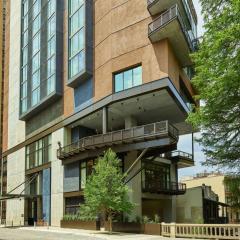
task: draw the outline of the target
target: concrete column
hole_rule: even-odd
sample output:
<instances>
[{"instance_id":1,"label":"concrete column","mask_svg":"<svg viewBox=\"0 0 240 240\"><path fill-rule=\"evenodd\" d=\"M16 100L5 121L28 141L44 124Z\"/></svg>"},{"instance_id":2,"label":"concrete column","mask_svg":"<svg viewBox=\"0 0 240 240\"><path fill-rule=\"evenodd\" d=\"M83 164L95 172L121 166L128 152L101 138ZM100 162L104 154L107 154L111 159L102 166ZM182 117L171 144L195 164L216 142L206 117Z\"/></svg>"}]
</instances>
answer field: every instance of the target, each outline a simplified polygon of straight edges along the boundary
<instances>
[{"instance_id":1,"label":"concrete column","mask_svg":"<svg viewBox=\"0 0 240 240\"><path fill-rule=\"evenodd\" d=\"M105 106L102 111L103 112L102 117L102 133L104 134L108 132L108 108L109 107Z\"/></svg>"},{"instance_id":2,"label":"concrete column","mask_svg":"<svg viewBox=\"0 0 240 240\"><path fill-rule=\"evenodd\" d=\"M177 212L176 205L176 196L172 196L171 205L171 222L176 222L176 210Z\"/></svg>"},{"instance_id":3,"label":"concrete column","mask_svg":"<svg viewBox=\"0 0 240 240\"><path fill-rule=\"evenodd\" d=\"M125 117L125 129L130 128L136 126L137 126L137 121L134 117L130 116L126 116L128 117Z\"/></svg>"},{"instance_id":4,"label":"concrete column","mask_svg":"<svg viewBox=\"0 0 240 240\"><path fill-rule=\"evenodd\" d=\"M140 217L142 216L142 198L141 179L141 173L140 173L136 176L130 181L127 184L131 191L130 190L129 197L130 201L136 204L136 205L130 217L132 219L130 220L135 220L137 216ZM128 152L124 160L124 171L126 171L132 164L136 159L137 157L137 151L131 151L133 152ZM134 168L129 174L128 178L132 176L141 166L141 161L139 161L135 166Z\"/></svg>"}]
</instances>

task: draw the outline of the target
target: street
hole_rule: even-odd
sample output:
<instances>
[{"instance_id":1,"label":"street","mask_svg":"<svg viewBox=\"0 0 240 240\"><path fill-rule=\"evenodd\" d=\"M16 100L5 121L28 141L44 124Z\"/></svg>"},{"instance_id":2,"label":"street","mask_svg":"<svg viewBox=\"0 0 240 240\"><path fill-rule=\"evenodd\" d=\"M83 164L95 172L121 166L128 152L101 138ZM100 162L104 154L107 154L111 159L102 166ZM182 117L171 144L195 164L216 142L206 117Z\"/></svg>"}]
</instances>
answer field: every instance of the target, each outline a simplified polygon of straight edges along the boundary
<instances>
[{"instance_id":1,"label":"street","mask_svg":"<svg viewBox=\"0 0 240 240\"><path fill-rule=\"evenodd\" d=\"M164 238L160 236L155 236L139 234L134 234L114 233L111 235L104 233L93 231L80 230L72 229L64 229L51 227L48 229L44 227L33 228L27 227L25 228L0 228L0 240L110 240L108 239L115 240L132 240L136 239L141 240L160 240L165 239L170 240L170 238Z\"/></svg>"}]
</instances>

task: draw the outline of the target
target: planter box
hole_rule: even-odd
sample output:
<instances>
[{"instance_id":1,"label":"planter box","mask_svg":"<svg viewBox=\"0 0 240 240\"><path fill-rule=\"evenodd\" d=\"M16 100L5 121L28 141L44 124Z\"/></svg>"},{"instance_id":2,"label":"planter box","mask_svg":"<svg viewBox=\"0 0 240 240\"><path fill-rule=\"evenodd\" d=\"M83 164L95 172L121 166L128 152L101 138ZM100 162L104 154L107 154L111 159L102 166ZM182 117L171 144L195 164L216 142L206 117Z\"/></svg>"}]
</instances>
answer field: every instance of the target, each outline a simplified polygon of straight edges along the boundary
<instances>
[{"instance_id":1,"label":"planter box","mask_svg":"<svg viewBox=\"0 0 240 240\"><path fill-rule=\"evenodd\" d=\"M143 232L142 225L143 224L137 223L129 223L117 222L113 222L112 225L113 231L116 232L134 233L141 233ZM106 230L109 231L109 222L106 222L105 227Z\"/></svg>"},{"instance_id":2,"label":"planter box","mask_svg":"<svg viewBox=\"0 0 240 240\"><path fill-rule=\"evenodd\" d=\"M99 222L95 221L71 221L61 220L61 228L70 228L77 229L94 230L100 230L100 226Z\"/></svg>"},{"instance_id":3,"label":"planter box","mask_svg":"<svg viewBox=\"0 0 240 240\"><path fill-rule=\"evenodd\" d=\"M144 229L143 233L145 234L156 235L161 235L161 224L151 223L146 223L148 224L143 224L143 229Z\"/></svg>"}]
</instances>

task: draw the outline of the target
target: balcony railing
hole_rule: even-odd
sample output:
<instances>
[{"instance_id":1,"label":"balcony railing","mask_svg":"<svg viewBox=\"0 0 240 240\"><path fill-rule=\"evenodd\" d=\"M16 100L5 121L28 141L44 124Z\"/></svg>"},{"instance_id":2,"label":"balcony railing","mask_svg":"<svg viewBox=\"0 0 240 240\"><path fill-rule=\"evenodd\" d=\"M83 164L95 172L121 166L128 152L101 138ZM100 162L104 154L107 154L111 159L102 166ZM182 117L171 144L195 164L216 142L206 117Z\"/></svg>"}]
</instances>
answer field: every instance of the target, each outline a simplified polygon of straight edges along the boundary
<instances>
[{"instance_id":1,"label":"balcony railing","mask_svg":"<svg viewBox=\"0 0 240 240\"><path fill-rule=\"evenodd\" d=\"M178 157L182 158L191 159L191 160L193 159L193 155L179 150L175 150L177 151L173 151L169 153L169 156L172 158L177 158L175 157L180 158Z\"/></svg>"},{"instance_id":2,"label":"balcony railing","mask_svg":"<svg viewBox=\"0 0 240 240\"><path fill-rule=\"evenodd\" d=\"M177 19L178 20L187 42L189 47L191 51L194 51L195 49L194 47L195 45L191 39L190 34L189 34L185 25L183 19L181 15L178 7L177 4L167 10L163 13L151 23L149 25L148 32L149 36L150 36L155 32L159 30L175 19ZM148 0L150 1L152 0Z\"/></svg>"},{"instance_id":3,"label":"balcony railing","mask_svg":"<svg viewBox=\"0 0 240 240\"><path fill-rule=\"evenodd\" d=\"M147 181L147 180L142 182L142 191L146 193L164 194L171 195L180 195L185 193L186 191L186 184L181 183L177 182L161 182L161 183L154 181Z\"/></svg>"},{"instance_id":4,"label":"balcony railing","mask_svg":"<svg viewBox=\"0 0 240 240\"><path fill-rule=\"evenodd\" d=\"M72 143L69 145L59 148L57 152L58 159L64 159L72 156L79 153L87 150L105 147L113 145L121 144L125 144L135 142L142 142L168 136L169 137L176 141L178 140L178 130L172 125L167 122L169 121L164 121L131 128L105 133L107 134L102 134L90 136L81 139L76 142Z\"/></svg>"}]
</instances>

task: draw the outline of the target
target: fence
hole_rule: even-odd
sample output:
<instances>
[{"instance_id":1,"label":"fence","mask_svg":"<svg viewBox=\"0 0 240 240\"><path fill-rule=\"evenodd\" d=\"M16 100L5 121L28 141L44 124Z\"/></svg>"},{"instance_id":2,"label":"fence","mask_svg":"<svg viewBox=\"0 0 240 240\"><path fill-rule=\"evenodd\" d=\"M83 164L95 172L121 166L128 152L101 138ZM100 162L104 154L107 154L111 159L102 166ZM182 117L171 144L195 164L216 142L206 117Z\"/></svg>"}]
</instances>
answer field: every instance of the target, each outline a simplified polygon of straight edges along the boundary
<instances>
[{"instance_id":1,"label":"fence","mask_svg":"<svg viewBox=\"0 0 240 240\"><path fill-rule=\"evenodd\" d=\"M236 239L240 240L240 224L177 224L173 223L169 224L163 223L161 224L161 228L162 236L175 237L193 238L210 239L232 239L236 240Z\"/></svg>"}]
</instances>

